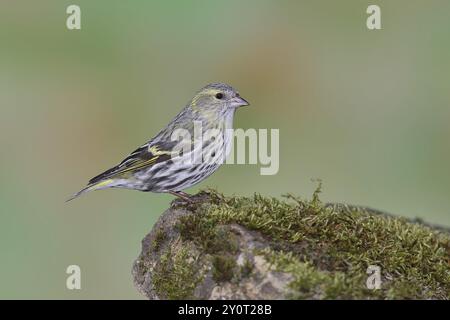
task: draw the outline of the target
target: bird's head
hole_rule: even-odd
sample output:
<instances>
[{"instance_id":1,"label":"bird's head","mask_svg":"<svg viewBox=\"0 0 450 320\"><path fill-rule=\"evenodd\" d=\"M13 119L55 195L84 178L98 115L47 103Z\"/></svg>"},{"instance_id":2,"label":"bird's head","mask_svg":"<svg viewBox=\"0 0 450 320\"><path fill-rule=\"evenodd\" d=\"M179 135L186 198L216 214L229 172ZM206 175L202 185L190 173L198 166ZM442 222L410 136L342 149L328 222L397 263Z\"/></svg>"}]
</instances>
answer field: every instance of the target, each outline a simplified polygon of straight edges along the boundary
<instances>
[{"instance_id":1,"label":"bird's head","mask_svg":"<svg viewBox=\"0 0 450 320\"><path fill-rule=\"evenodd\" d=\"M239 107L249 105L249 103L239 95L238 91L237 91L232 87L226 84L222 83L214 83L206 86L199 91L196 94L191 101L190 106L195 110L199 112L210 112L225 113L231 110L234 110Z\"/></svg>"}]
</instances>

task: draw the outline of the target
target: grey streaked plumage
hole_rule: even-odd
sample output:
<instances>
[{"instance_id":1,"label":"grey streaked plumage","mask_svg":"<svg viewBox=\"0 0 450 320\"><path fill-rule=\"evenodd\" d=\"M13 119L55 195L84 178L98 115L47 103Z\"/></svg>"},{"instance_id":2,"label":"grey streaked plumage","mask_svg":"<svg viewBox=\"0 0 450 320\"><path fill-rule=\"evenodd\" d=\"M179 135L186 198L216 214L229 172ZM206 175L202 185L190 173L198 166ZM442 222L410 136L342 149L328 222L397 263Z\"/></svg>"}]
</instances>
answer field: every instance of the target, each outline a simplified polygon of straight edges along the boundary
<instances>
[{"instance_id":1,"label":"grey streaked plumage","mask_svg":"<svg viewBox=\"0 0 450 320\"><path fill-rule=\"evenodd\" d=\"M247 101L240 97L238 92L229 85L221 83L212 83L199 90L186 106L173 120L152 139L134 151L118 165L89 180L88 186L73 196L70 200L77 197L85 192L109 188L123 188L156 192L169 192L179 196L184 197L181 191L201 181L216 171L224 161L230 149L232 142L232 134L228 129L232 129L234 113L237 107L248 105ZM196 127L200 126L202 131L215 130L221 139L211 139L199 145L196 135ZM191 163L184 161L193 157L195 151L202 159L214 155L213 161L198 161ZM191 138L180 143L180 139L174 139L174 134L181 132ZM178 152L180 147L191 147L191 152Z\"/></svg>"}]
</instances>

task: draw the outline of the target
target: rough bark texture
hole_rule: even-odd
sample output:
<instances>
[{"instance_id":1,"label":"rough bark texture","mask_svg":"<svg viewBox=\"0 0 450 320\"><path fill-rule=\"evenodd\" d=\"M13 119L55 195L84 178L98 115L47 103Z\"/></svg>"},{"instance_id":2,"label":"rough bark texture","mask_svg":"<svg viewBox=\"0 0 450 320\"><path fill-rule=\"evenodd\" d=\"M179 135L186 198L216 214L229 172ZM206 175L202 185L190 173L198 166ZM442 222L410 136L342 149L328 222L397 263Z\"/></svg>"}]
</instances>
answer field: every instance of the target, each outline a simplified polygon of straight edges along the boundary
<instances>
[{"instance_id":1,"label":"rough bark texture","mask_svg":"<svg viewBox=\"0 0 450 320\"><path fill-rule=\"evenodd\" d=\"M168 210L163 213L151 231L142 241L142 252L135 262L132 271L135 284L139 291L150 299L379 299L448 299L450 295L450 239L445 230L438 230L402 219L378 214L374 211L352 206L332 206L322 204L318 198L319 189L309 202L290 196L285 201L257 196L251 198L225 197L214 191L202 192L194 197L195 203L189 204L176 200ZM381 290L367 289L367 268L371 265L379 266L381 271Z\"/></svg>"}]
</instances>

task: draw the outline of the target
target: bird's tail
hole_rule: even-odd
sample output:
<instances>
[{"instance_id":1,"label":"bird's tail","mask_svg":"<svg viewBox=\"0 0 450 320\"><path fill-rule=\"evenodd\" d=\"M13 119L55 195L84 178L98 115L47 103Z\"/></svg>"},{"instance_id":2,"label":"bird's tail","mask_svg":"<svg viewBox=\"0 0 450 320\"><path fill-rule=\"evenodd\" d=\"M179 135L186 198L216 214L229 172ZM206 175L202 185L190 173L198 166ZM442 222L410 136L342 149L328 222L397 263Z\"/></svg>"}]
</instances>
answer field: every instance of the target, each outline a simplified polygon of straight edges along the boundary
<instances>
[{"instance_id":1,"label":"bird's tail","mask_svg":"<svg viewBox=\"0 0 450 320\"><path fill-rule=\"evenodd\" d=\"M66 202L68 202L86 193L91 191L103 189L108 188L110 187L113 181L113 179L110 179L102 181L92 184L90 184L66 200Z\"/></svg>"}]
</instances>

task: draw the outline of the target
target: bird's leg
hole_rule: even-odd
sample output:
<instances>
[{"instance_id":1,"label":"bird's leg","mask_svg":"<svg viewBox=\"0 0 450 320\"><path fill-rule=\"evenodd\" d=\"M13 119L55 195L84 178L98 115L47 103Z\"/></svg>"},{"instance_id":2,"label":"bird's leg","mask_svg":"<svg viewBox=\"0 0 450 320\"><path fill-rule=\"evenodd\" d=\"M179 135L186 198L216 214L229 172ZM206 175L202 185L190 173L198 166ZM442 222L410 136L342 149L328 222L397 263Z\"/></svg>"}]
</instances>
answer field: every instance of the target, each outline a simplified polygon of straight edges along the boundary
<instances>
[{"instance_id":1,"label":"bird's leg","mask_svg":"<svg viewBox=\"0 0 450 320\"><path fill-rule=\"evenodd\" d=\"M187 193L182 191L178 191L178 193L188 198L191 198L191 195Z\"/></svg>"},{"instance_id":2,"label":"bird's leg","mask_svg":"<svg viewBox=\"0 0 450 320\"><path fill-rule=\"evenodd\" d=\"M190 195L184 192L180 191L169 191L169 193L180 198L189 203L193 203L193 200L189 197Z\"/></svg>"}]
</instances>

